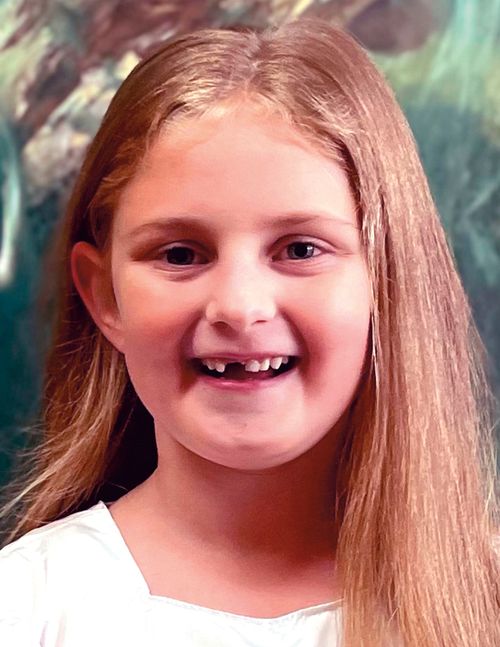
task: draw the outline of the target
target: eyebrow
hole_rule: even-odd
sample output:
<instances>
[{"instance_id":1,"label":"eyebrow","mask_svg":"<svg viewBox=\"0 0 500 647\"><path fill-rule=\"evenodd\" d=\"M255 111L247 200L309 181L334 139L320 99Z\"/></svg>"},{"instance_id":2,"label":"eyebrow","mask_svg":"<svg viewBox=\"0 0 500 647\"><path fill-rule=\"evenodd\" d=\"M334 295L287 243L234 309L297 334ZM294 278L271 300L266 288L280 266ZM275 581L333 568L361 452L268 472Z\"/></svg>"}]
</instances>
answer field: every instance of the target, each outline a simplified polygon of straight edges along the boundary
<instances>
[{"instance_id":1,"label":"eyebrow","mask_svg":"<svg viewBox=\"0 0 500 647\"><path fill-rule=\"evenodd\" d=\"M282 216L272 217L267 217L260 220L258 224L258 228L269 228L276 229L296 225L307 224L315 222L321 222L325 224L334 224L351 227L356 230L360 229L358 225L345 220L335 214L299 212L289 212ZM174 229L189 228L197 229L204 232L209 233L211 230L206 217L200 219L192 214L188 213L165 217L144 223L132 230L129 235L135 238L146 233L159 233Z\"/></svg>"}]
</instances>

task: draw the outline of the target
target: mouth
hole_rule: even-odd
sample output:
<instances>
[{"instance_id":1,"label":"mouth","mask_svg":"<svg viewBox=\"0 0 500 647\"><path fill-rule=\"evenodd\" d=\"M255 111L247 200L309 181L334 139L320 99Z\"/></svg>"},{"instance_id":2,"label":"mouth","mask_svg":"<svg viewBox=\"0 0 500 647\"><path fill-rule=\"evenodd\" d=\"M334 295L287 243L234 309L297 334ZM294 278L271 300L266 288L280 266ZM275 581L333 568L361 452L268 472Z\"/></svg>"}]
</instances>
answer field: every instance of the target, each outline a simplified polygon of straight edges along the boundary
<instances>
[{"instance_id":1,"label":"mouth","mask_svg":"<svg viewBox=\"0 0 500 647\"><path fill-rule=\"evenodd\" d=\"M201 360L195 358L190 360L189 363L192 368L198 375L203 376L217 380L225 380L245 382L253 381L270 380L289 372L295 369L300 360L298 356L291 356L286 364L282 364L278 369L269 368L268 370L255 372L246 371L243 365L237 362L227 364L224 371L220 372L210 369L201 362Z\"/></svg>"}]
</instances>

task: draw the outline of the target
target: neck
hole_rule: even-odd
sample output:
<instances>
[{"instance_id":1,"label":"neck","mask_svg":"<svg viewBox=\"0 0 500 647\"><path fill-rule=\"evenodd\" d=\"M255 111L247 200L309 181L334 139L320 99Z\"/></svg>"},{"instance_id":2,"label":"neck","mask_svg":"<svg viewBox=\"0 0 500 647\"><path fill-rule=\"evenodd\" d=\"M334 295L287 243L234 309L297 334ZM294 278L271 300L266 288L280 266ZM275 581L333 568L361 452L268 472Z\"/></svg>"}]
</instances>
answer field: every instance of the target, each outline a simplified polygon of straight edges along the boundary
<instances>
[{"instance_id":1,"label":"neck","mask_svg":"<svg viewBox=\"0 0 500 647\"><path fill-rule=\"evenodd\" d=\"M333 559L336 539L336 527L334 515L335 499L334 489L337 439L341 433L336 427L314 447L296 460L277 467L259 471L242 471L215 464L191 452L166 436L158 443L159 460L157 471L140 487L143 500L158 521L157 532L207 554L223 551L229 560L250 562L256 558L296 564L304 564L328 556Z\"/></svg>"}]
</instances>

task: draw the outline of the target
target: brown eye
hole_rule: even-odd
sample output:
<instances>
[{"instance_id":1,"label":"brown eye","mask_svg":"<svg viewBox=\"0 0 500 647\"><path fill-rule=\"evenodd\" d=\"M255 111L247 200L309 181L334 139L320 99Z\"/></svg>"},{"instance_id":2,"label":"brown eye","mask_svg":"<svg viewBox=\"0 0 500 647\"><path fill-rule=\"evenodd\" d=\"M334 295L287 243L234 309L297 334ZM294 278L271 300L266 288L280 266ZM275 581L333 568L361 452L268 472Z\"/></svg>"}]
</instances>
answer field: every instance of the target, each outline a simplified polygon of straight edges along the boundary
<instances>
[{"instance_id":1,"label":"brown eye","mask_svg":"<svg viewBox=\"0 0 500 647\"><path fill-rule=\"evenodd\" d=\"M169 264L178 265L190 265L193 261L197 254L192 248L185 245L177 245L177 246L169 248L163 251L162 255L164 260Z\"/></svg>"},{"instance_id":2,"label":"brown eye","mask_svg":"<svg viewBox=\"0 0 500 647\"><path fill-rule=\"evenodd\" d=\"M287 250L295 248L296 250L296 256L299 260L302 259L312 258L314 249L318 247L314 243L309 242L296 241L286 246Z\"/></svg>"}]
</instances>

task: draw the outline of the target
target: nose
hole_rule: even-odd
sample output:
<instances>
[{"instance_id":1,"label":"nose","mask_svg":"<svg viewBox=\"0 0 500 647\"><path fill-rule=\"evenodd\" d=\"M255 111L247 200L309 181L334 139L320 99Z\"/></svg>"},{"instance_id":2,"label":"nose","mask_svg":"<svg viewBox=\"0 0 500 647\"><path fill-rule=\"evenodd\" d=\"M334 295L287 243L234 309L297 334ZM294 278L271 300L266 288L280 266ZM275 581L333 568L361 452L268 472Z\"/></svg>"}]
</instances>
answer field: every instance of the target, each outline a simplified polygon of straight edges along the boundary
<instances>
[{"instance_id":1,"label":"nose","mask_svg":"<svg viewBox=\"0 0 500 647\"><path fill-rule=\"evenodd\" d=\"M262 269L255 267L255 260L253 264L234 263L229 267L220 267L221 271L213 276L213 286L211 290L205 312L205 316L208 322L213 325L220 323L240 332L247 332L255 323L268 321L274 318L276 311L276 306L269 283L269 277L264 277Z\"/></svg>"}]
</instances>

